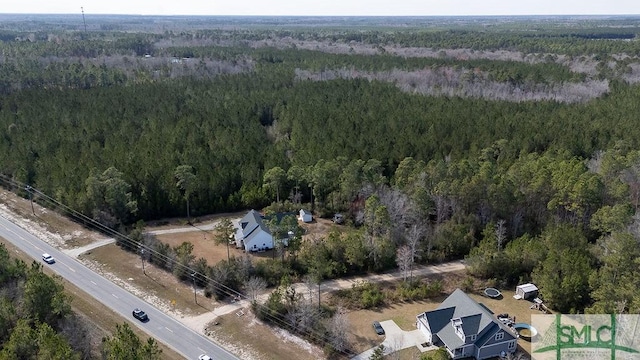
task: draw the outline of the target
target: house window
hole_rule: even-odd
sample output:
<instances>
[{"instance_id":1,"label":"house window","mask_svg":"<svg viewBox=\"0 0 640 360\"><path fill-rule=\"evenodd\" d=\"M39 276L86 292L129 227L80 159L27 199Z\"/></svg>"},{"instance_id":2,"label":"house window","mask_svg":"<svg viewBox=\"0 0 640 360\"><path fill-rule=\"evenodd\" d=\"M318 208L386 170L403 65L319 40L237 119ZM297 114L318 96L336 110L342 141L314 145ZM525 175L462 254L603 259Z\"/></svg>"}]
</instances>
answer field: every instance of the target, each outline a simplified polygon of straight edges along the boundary
<instances>
[{"instance_id":1,"label":"house window","mask_svg":"<svg viewBox=\"0 0 640 360\"><path fill-rule=\"evenodd\" d=\"M508 348L511 349L515 349L516 347L516 341L512 341L510 342L509 343Z\"/></svg>"},{"instance_id":2,"label":"house window","mask_svg":"<svg viewBox=\"0 0 640 360\"><path fill-rule=\"evenodd\" d=\"M502 340L504 337L504 332L501 331L496 334L495 339L497 341Z\"/></svg>"}]
</instances>

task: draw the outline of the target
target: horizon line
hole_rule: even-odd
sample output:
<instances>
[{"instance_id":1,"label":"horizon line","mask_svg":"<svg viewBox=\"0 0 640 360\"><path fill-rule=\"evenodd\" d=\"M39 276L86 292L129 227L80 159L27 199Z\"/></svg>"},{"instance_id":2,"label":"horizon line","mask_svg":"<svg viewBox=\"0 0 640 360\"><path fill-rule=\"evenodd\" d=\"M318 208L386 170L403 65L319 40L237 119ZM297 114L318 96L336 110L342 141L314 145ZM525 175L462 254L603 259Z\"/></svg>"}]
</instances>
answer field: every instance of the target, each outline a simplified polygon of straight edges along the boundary
<instances>
[{"instance_id":1,"label":"horizon line","mask_svg":"<svg viewBox=\"0 0 640 360\"><path fill-rule=\"evenodd\" d=\"M280 15L268 14L177 14L150 14L118 13L95 13L85 12L85 15L122 16L159 16L166 17L179 16L202 17L375 17L379 18L386 17L399 17L410 18L433 17L626 17L639 17L640 13L632 14L608 13L610 14L601 13L577 14L564 14L560 13L556 14L442 14L420 15L404 15L396 14L392 15L336 14L327 15L317 14L284 14ZM5 15L11 15L16 16L23 15L27 16L40 15L78 15L78 13L51 13L7 12L0 12L0 16Z\"/></svg>"}]
</instances>

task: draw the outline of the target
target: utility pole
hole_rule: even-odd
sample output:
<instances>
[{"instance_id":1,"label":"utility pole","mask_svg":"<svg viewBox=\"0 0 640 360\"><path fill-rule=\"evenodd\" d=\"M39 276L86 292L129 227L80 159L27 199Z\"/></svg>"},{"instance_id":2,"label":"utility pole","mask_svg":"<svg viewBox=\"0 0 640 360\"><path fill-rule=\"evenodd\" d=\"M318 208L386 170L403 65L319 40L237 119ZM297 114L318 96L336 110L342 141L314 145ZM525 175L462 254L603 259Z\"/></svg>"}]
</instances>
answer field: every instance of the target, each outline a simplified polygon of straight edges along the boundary
<instances>
[{"instance_id":1,"label":"utility pole","mask_svg":"<svg viewBox=\"0 0 640 360\"><path fill-rule=\"evenodd\" d=\"M227 248L228 262L229 264L230 262L230 255L229 244L234 235L230 235L229 239L227 239L226 244Z\"/></svg>"},{"instance_id":2,"label":"utility pole","mask_svg":"<svg viewBox=\"0 0 640 360\"><path fill-rule=\"evenodd\" d=\"M83 7L81 7L82 16L83 20L85 35L87 34L87 27L85 19Z\"/></svg>"},{"instance_id":3,"label":"utility pole","mask_svg":"<svg viewBox=\"0 0 640 360\"><path fill-rule=\"evenodd\" d=\"M144 249L141 249L140 251L142 262L142 264L143 274L146 275L144 259L144 255L145 253Z\"/></svg>"},{"instance_id":4,"label":"utility pole","mask_svg":"<svg viewBox=\"0 0 640 360\"><path fill-rule=\"evenodd\" d=\"M33 202L33 194L32 190L33 190L31 186L30 185L26 185L25 188L25 190L29 192L30 202L31 204L32 214L35 215L35 212Z\"/></svg>"},{"instance_id":5,"label":"utility pole","mask_svg":"<svg viewBox=\"0 0 640 360\"><path fill-rule=\"evenodd\" d=\"M196 285L195 279L196 273L194 272L192 272L191 275L193 281L194 295L194 300L197 305Z\"/></svg>"}]
</instances>

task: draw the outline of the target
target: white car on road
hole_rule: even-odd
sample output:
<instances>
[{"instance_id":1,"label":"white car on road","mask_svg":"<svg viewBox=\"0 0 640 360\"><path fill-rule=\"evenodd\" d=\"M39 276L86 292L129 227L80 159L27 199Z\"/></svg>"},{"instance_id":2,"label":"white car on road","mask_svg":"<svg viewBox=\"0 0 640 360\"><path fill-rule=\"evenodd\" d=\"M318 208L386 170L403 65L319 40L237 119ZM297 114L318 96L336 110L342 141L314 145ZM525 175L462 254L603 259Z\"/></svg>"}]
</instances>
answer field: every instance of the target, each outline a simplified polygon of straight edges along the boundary
<instances>
[{"instance_id":1,"label":"white car on road","mask_svg":"<svg viewBox=\"0 0 640 360\"><path fill-rule=\"evenodd\" d=\"M55 260L50 254L44 253L42 256L43 261L49 264L51 264L55 263Z\"/></svg>"}]
</instances>

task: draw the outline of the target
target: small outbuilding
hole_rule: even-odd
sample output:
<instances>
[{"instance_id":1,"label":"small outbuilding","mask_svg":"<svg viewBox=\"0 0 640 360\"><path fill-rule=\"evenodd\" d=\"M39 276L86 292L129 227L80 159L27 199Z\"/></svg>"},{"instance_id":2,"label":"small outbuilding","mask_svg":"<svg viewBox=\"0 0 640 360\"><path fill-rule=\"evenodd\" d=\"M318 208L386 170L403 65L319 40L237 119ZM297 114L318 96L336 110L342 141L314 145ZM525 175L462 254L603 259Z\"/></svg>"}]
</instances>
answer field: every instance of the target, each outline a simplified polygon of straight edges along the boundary
<instances>
[{"instance_id":1,"label":"small outbuilding","mask_svg":"<svg viewBox=\"0 0 640 360\"><path fill-rule=\"evenodd\" d=\"M339 224L343 224L344 222L344 216L342 214L338 213L337 213L333 216L332 220L334 223Z\"/></svg>"},{"instance_id":2,"label":"small outbuilding","mask_svg":"<svg viewBox=\"0 0 640 360\"><path fill-rule=\"evenodd\" d=\"M313 220L312 213L306 210L302 209L299 212L299 220L305 223L311 223Z\"/></svg>"},{"instance_id":3,"label":"small outbuilding","mask_svg":"<svg viewBox=\"0 0 640 360\"><path fill-rule=\"evenodd\" d=\"M538 295L538 289L535 285L531 283L526 283L528 284L517 285L515 293L514 298L519 299L523 299L527 300L536 298Z\"/></svg>"}]
</instances>

